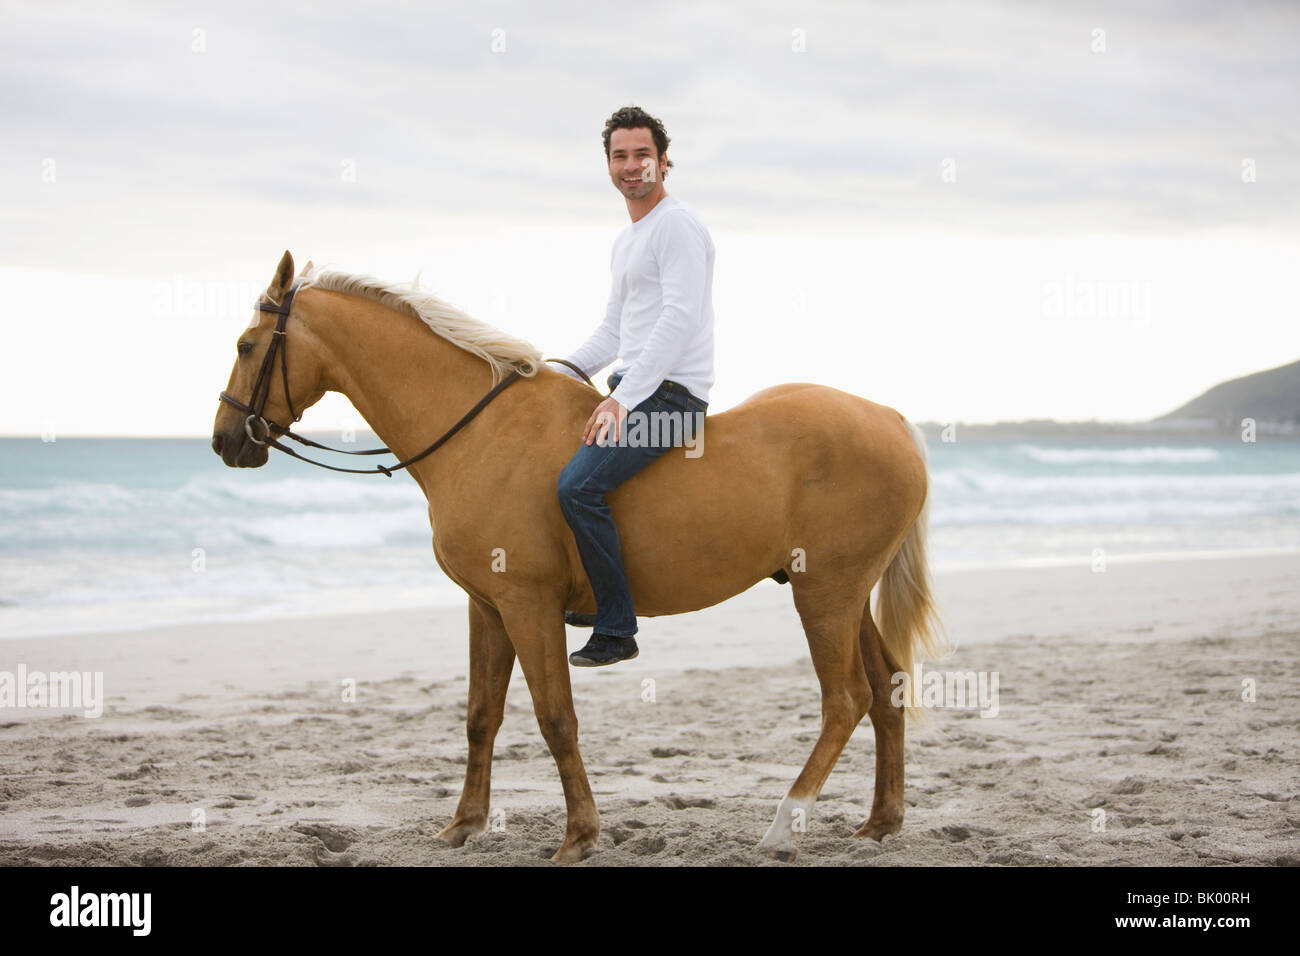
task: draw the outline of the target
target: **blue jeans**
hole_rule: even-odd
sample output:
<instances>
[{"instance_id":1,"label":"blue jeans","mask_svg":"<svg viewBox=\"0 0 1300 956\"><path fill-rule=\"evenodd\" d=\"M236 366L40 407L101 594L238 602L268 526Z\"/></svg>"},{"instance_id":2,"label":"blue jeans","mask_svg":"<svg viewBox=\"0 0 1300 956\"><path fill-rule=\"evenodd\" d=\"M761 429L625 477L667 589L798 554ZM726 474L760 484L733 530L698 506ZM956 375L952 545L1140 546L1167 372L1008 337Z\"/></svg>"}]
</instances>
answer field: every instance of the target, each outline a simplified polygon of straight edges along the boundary
<instances>
[{"instance_id":1,"label":"blue jeans","mask_svg":"<svg viewBox=\"0 0 1300 956\"><path fill-rule=\"evenodd\" d=\"M708 404L694 396L683 385L667 380L651 396L630 411L620 444L613 443L607 435L605 446L583 443L558 478L557 494L561 509L574 535L582 563L591 584L598 610L593 632L621 638L633 637L637 631L635 610L624 570L617 528L605 496L671 448L682 446L683 433L674 427L671 434L672 442L666 441L661 428L674 419L661 417L649 419L655 413L674 413L677 421L691 415L691 428L698 428ZM654 421L660 427L643 429L640 441L632 427L639 413L641 422ZM622 376L616 373L607 380L612 393ZM644 441L648 430L650 441Z\"/></svg>"}]
</instances>

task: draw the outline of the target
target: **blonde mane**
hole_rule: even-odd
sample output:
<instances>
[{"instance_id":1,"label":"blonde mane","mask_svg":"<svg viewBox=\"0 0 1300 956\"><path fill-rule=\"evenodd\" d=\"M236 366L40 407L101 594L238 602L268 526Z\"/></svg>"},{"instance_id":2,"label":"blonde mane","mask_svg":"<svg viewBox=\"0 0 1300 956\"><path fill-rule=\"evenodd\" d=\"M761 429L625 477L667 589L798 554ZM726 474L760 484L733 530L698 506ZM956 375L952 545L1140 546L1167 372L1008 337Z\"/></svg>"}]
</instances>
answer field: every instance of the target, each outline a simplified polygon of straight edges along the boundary
<instances>
[{"instance_id":1,"label":"blonde mane","mask_svg":"<svg viewBox=\"0 0 1300 956\"><path fill-rule=\"evenodd\" d=\"M419 287L418 279L406 285L388 283L374 277L314 268L309 261L299 278L300 290L311 287L367 298L422 321L434 332L452 344L484 360L491 366L495 380L514 370L524 377L534 376L541 365L541 352L527 341L510 335L460 310Z\"/></svg>"}]
</instances>

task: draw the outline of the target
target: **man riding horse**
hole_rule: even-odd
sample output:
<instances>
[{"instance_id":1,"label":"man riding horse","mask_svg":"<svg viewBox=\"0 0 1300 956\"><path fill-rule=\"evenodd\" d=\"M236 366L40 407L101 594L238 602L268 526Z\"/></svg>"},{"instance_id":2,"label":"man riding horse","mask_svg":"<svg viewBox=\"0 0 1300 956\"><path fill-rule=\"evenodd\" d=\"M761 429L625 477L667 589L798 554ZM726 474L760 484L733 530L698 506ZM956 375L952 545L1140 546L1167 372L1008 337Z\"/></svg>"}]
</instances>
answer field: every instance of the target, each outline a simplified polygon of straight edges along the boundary
<instances>
[{"instance_id":1,"label":"man riding horse","mask_svg":"<svg viewBox=\"0 0 1300 956\"><path fill-rule=\"evenodd\" d=\"M565 362L567 375L593 374L616 358L620 361L608 382L612 394L597 406L584 428L581 445L559 477L557 491L562 512L572 531L597 604L595 617L569 612L565 621L595 627L589 642L568 658L574 666L602 666L637 657L635 609L624 569L618 531L605 496L679 442L680 433L661 430L649 441L625 442L629 417L679 416L685 433L691 419L703 420L714 379L712 285L715 251L708 230L688 207L666 193L663 180L672 164L667 155L669 140L662 123L636 106L618 109L607 121L603 136L610 177L624 199L632 222L616 239L611 258L612 286L604 321Z\"/></svg>"}]
</instances>

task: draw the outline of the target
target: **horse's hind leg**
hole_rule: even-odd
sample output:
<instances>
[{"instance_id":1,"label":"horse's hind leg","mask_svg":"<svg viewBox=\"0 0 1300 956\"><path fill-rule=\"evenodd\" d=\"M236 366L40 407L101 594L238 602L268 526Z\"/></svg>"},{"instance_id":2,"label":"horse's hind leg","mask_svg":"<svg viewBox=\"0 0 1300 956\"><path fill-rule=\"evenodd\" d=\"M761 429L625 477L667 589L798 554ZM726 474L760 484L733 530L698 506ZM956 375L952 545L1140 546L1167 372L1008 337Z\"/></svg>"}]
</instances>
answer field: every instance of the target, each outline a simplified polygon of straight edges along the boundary
<instances>
[{"instance_id":1,"label":"horse's hind leg","mask_svg":"<svg viewBox=\"0 0 1300 956\"><path fill-rule=\"evenodd\" d=\"M904 740L905 714L903 708L894 705L892 701L893 684L892 676L898 669L887 656L881 635L873 620L868 606L863 613L859 636L860 649L873 695L869 714L875 735L876 749L876 771L873 804L869 819L853 835L881 840L884 836L901 831L904 813Z\"/></svg>"},{"instance_id":2,"label":"horse's hind leg","mask_svg":"<svg viewBox=\"0 0 1300 956\"><path fill-rule=\"evenodd\" d=\"M802 771L779 806L774 821L759 846L767 853L779 859L793 859L795 852L795 834L806 830L813 805L853 731L873 704L872 689L867 680L859 646L858 635L864 601L860 594L844 594L832 599L811 589L796 586L795 599L807 637L813 663L822 690L822 723L819 737Z\"/></svg>"},{"instance_id":3,"label":"horse's hind leg","mask_svg":"<svg viewBox=\"0 0 1300 956\"><path fill-rule=\"evenodd\" d=\"M468 703L466 725L468 752L465 784L454 819L436 836L458 848L470 836L485 829L489 810L491 765L495 737L502 721L507 690L515 659L515 652L499 615L494 608L471 598L469 609L470 658Z\"/></svg>"}]
</instances>

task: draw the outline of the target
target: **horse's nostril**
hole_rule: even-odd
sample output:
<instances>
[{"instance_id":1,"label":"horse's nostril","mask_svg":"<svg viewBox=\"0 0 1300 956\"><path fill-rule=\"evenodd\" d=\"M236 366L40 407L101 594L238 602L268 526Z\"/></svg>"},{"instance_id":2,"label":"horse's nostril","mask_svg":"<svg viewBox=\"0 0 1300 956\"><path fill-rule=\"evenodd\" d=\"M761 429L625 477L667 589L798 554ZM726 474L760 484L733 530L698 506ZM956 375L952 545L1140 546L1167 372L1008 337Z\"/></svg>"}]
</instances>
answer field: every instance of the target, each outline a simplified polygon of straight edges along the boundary
<instances>
[{"instance_id":1,"label":"horse's nostril","mask_svg":"<svg viewBox=\"0 0 1300 956\"><path fill-rule=\"evenodd\" d=\"M211 445L214 452L219 455L222 453L223 441L221 436L217 434L214 434Z\"/></svg>"}]
</instances>

